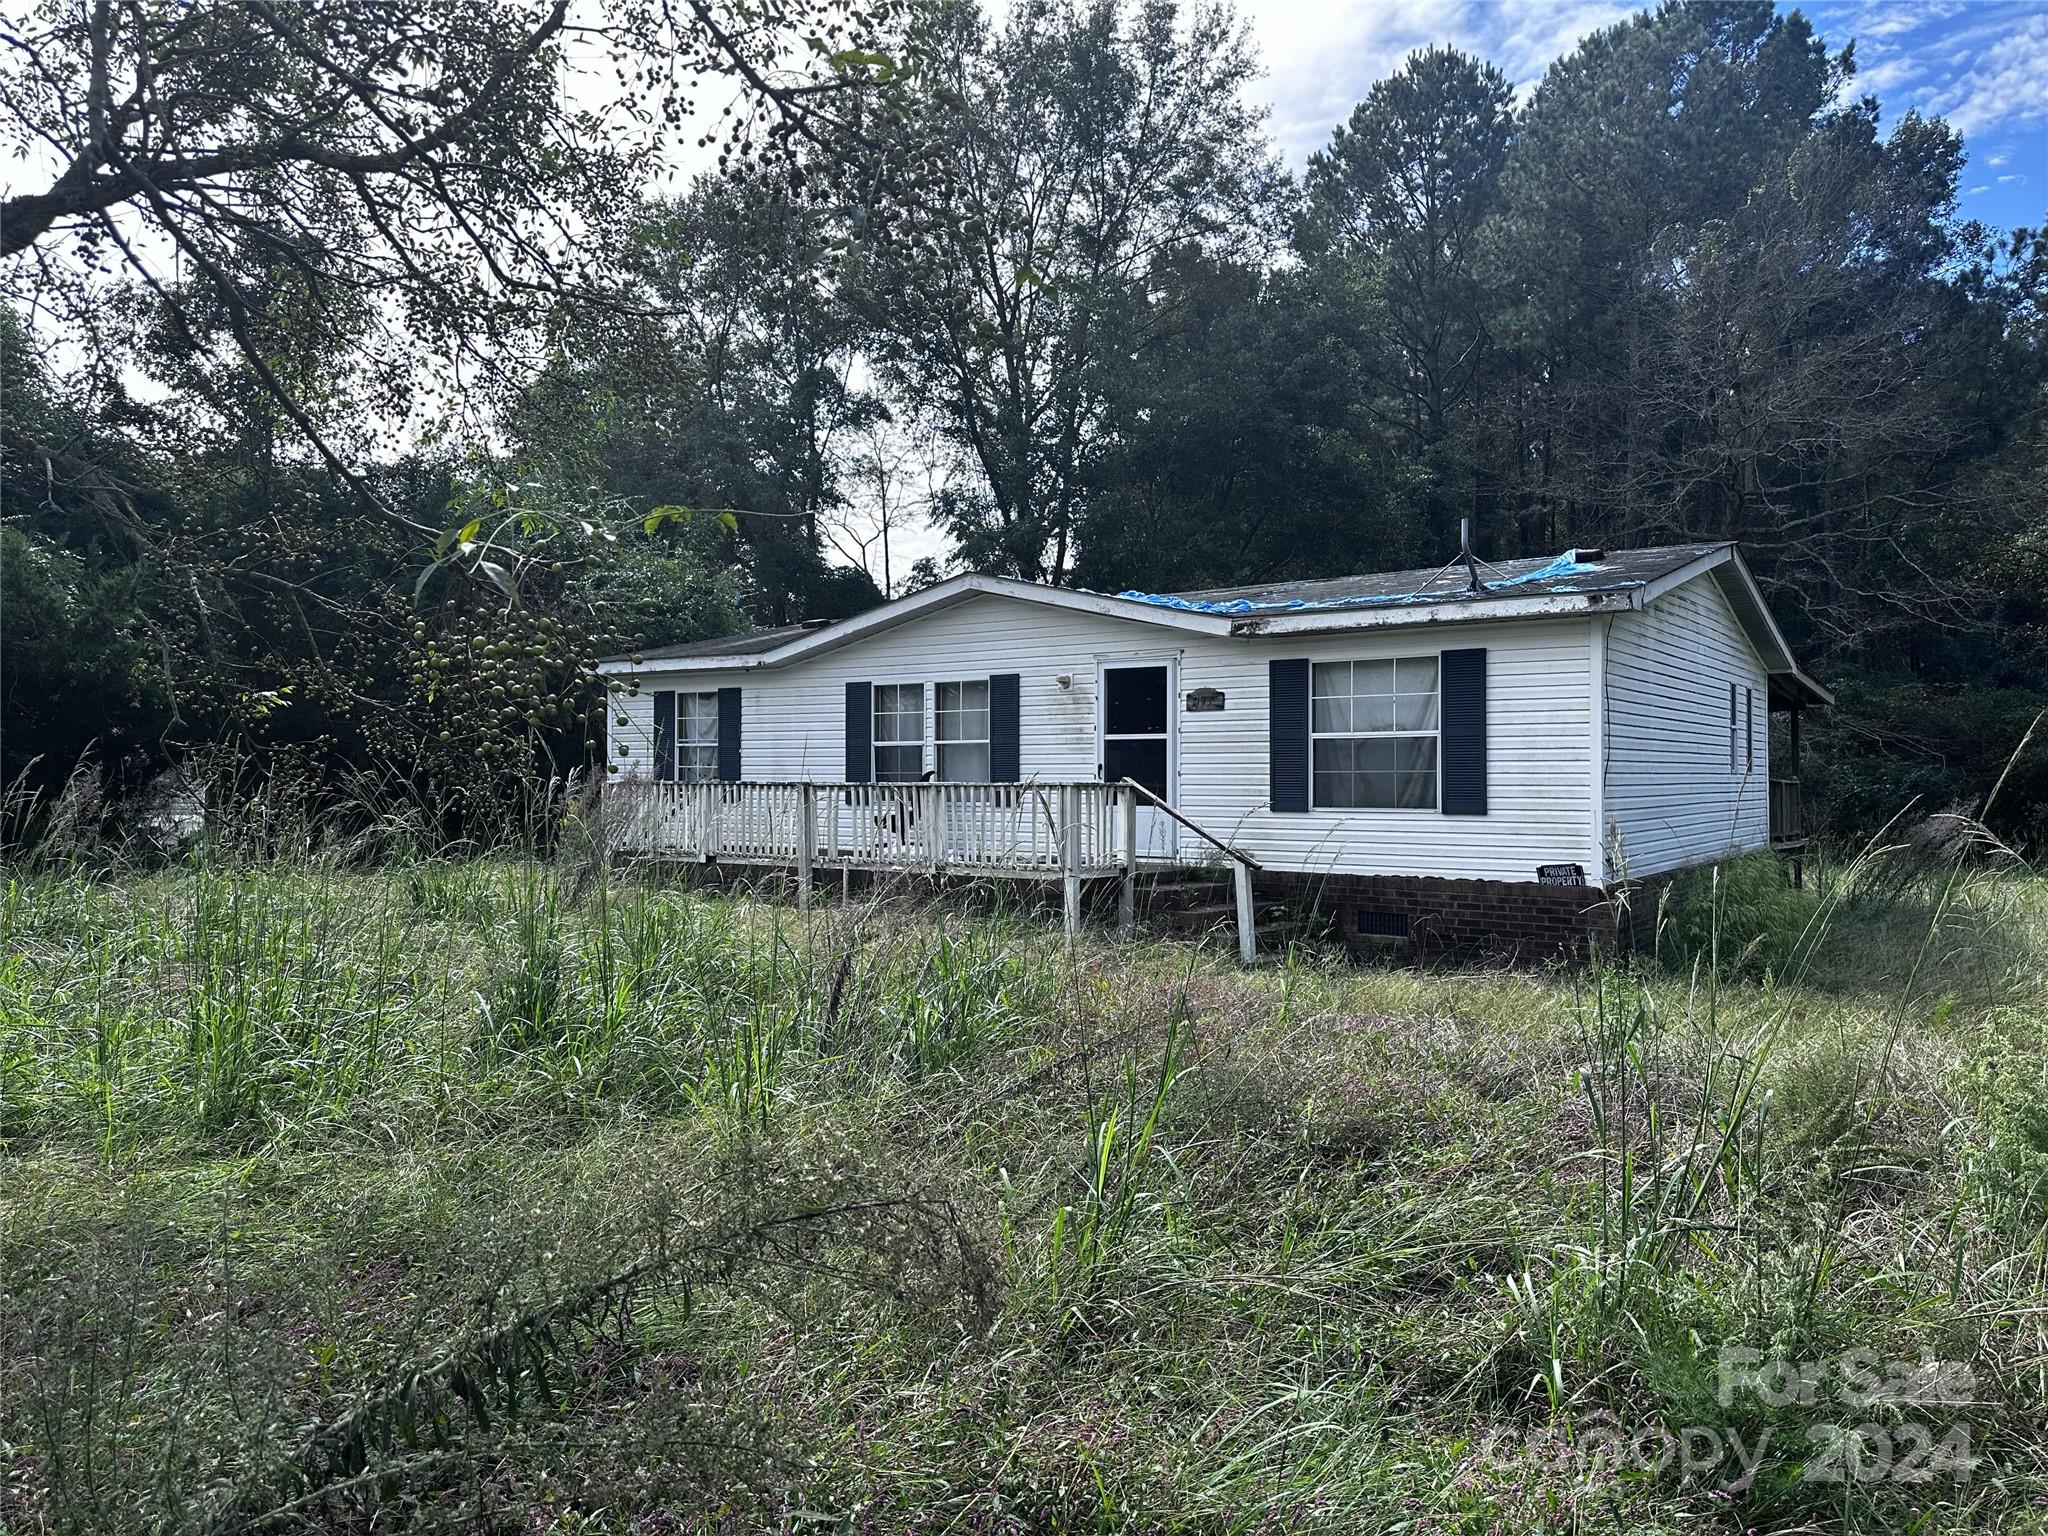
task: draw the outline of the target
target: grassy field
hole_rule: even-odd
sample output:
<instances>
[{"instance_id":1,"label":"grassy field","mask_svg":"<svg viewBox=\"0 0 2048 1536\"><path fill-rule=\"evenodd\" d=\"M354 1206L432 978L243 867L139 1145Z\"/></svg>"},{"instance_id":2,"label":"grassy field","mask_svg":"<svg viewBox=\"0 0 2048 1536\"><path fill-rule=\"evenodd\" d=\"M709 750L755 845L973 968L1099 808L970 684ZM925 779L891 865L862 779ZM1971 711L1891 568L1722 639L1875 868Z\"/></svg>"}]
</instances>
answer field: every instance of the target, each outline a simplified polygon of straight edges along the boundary
<instances>
[{"instance_id":1,"label":"grassy field","mask_svg":"<svg viewBox=\"0 0 2048 1536\"><path fill-rule=\"evenodd\" d=\"M18 868L0 902L0 1527L11 1533L271 1530L1035 1532L2048 1529L2048 901L2034 877L1873 864L1829 873L1819 901L1750 866L1672 912L1663 964L1545 972L1366 970L1308 953L1247 973L1219 947L1092 938L1075 951L1026 917L893 898L799 913L566 863L238 863L223 857L159 871Z\"/></svg>"}]
</instances>

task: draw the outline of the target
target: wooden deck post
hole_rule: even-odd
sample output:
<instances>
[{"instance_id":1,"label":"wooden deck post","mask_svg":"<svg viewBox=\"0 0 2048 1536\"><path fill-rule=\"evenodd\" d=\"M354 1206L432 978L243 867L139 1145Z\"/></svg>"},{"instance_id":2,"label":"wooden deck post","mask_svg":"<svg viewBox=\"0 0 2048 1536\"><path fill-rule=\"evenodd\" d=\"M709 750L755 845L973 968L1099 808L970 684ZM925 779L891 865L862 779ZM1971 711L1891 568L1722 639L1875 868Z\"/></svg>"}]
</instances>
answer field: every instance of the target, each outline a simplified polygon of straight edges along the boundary
<instances>
[{"instance_id":1,"label":"wooden deck post","mask_svg":"<svg viewBox=\"0 0 2048 1536\"><path fill-rule=\"evenodd\" d=\"M815 848L816 798L815 787L807 781L799 787L799 810L800 822L797 841L797 904L800 911L809 909Z\"/></svg>"},{"instance_id":2,"label":"wooden deck post","mask_svg":"<svg viewBox=\"0 0 2048 1536\"><path fill-rule=\"evenodd\" d=\"M1078 935L1081 916L1081 883L1079 867L1079 788L1071 783L1060 786L1060 850L1063 880L1065 930L1070 942Z\"/></svg>"},{"instance_id":3,"label":"wooden deck post","mask_svg":"<svg viewBox=\"0 0 2048 1536\"><path fill-rule=\"evenodd\" d=\"M1240 958L1247 966L1256 961L1256 939L1250 867L1242 861L1233 861L1236 913Z\"/></svg>"},{"instance_id":4,"label":"wooden deck post","mask_svg":"<svg viewBox=\"0 0 2048 1536\"><path fill-rule=\"evenodd\" d=\"M1134 930L1136 918L1135 907L1137 867L1137 799L1135 790L1124 784L1118 790L1123 844L1123 871L1119 903L1119 929L1127 934Z\"/></svg>"}]
</instances>

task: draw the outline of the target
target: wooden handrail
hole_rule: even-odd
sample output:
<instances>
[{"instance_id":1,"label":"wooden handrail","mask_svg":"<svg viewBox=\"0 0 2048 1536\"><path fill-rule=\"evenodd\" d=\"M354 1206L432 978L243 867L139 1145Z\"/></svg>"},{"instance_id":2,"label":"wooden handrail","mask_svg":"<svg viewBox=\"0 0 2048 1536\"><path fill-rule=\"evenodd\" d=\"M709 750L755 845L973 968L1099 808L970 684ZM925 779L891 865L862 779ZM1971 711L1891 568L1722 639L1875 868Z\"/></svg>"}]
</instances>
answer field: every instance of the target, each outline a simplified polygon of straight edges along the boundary
<instances>
[{"instance_id":1,"label":"wooden handrail","mask_svg":"<svg viewBox=\"0 0 2048 1536\"><path fill-rule=\"evenodd\" d=\"M1117 781L1096 780L944 781L744 780L624 780L606 785L609 790L646 787L680 793L694 790L730 798L776 792L805 796L871 796L877 804L919 800L949 789L1008 791L1028 797L1033 810L1043 817L1049 834L1055 839L1064 835L1066 818L1061 814L1059 792L1127 789L1250 871L1264 868L1255 857L1222 839L1136 781L1127 777Z\"/></svg>"},{"instance_id":2,"label":"wooden handrail","mask_svg":"<svg viewBox=\"0 0 2048 1536\"><path fill-rule=\"evenodd\" d=\"M1126 777L1116 782L1121 786L1128 787L1154 806L1163 811L1178 823L1192 831L1247 868L1257 870L1263 868L1255 858L1221 839L1133 779Z\"/></svg>"}]
</instances>

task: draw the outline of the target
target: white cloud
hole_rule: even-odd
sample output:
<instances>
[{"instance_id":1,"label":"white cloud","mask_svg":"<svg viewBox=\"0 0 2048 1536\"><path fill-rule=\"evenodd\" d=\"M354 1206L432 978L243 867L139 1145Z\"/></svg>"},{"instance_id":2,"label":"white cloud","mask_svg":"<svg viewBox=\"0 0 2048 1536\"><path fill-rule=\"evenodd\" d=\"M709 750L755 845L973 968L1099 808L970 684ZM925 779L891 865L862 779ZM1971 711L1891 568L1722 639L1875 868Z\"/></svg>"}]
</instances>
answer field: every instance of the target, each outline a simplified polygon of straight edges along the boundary
<instances>
[{"instance_id":1,"label":"white cloud","mask_svg":"<svg viewBox=\"0 0 2048 1536\"><path fill-rule=\"evenodd\" d=\"M1973 26L1955 35L1948 59L1956 68L1925 80L1909 102L1941 116L1968 137L1998 128L2048 122L2048 11L2010 7L1987 7L1970 13L1974 16L1995 15L1998 20Z\"/></svg>"},{"instance_id":2,"label":"white cloud","mask_svg":"<svg viewBox=\"0 0 2048 1536\"><path fill-rule=\"evenodd\" d=\"M1505 19L1507 28L1491 44L1492 59L1518 84L1533 84L1554 60L1572 51L1584 37L1623 21L1642 7L1636 5L1612 3L1608 0L1501 0L1498 4L1476 6L1476 20Z\"/></svg>"},{"instance_id":3,"label":"white cloud","mask_svg":"<svg viewBox=\"0 0 2048 1536\"><path fill-rule=\"evenodd\" d=\"M2016 183L2024 185L2029 178L2024 174L2016 174L2005 174L1997 176L1996 180L1998 184L2003 185Z\"/></svg>"},{"instance_id":4,"label":"white cloud","mask_svg":"<svg viewBox=\"0 0 2048 1536\"><path fill-rule=\"evenodd\" d=\"M1899 56L1881 60L1867 67L1859 63L1857 73L1847 84L1847 94L1852 98L1865 94L1878 94L1881 98L1912 79L1918 68L1909 58Z\"/></svg>"},{"instance_id":5,"label":"white cloud","mask_svg":"<svg viewBox=\"0 0 2048 1536\"><path fill-rule=\"evenodd\" d=\"M1423 0L1399 0L1368 6L1265 0L1251 0L1240 9L1250 24L1268 72L1264 96L1272 107L1272 129L1286 160L1297 165L1325 142L1335 125L1346 118L1372 81L1394 71L1409 51L1446 37L1448 19L1462 7Z\"/></svg>"},{"instance_id":6,"label":"white cloud","mask_svg":"<svg viewBox=\"0 0 2048 1536\"><path fill-rule=\"evenodd\" d=\"M1851 26L1857 36L1883 38L1902 35L1913 30L1929 17L1929 8L1910 7L1870 6L1862 10L1852 19Z\"/></svg>"},{"instance_id":7,"label":"white cloud","mask_svg":"<svg viewBox=\"0 0 2048 1536\"><path fill-rule=\"evenodd\" d=\"M1965 195L1975 195L1983 193L1991 189L1987 185L1978 185L1966 189Z\"/></svg>"},{"instance_id":8,"label":"white cloud","mask_svg":"<svg viewBox=\"0 0 2048 1536\"><path fill-rule=\"evenodd\" d=\"M1286 160L1297 166L1324 143L1376 81L1396 71L1410 52L1433 45L1452 45L1497 65L1525 94L1554 59L1571 50L1586 35L1625 19L1641 6L1620 0L1289 0L1242 0L1238 10L1250 23L1268 73L1262 94L1272 109L1271 129Z\"/></svg>"}]
</instances>

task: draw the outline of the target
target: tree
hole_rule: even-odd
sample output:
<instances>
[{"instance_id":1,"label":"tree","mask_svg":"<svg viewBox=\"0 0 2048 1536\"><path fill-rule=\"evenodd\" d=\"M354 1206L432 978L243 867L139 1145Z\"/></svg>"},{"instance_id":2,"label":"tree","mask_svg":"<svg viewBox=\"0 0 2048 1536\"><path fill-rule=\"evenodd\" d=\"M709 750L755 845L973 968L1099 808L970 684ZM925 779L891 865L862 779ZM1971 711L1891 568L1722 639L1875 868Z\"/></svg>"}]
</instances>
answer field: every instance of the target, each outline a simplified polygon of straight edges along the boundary
<instances>
[{"instance_id":1,"label":"tree","mask_svg":"<svg viewBox=\"0 0 2048 1536\"><path fill-rule=\"evenodd\" d=\"M1143 295L1156 261L1184 247L1222 253L1256 251L1269 236L1278 181L1254 110L1241 95L1255 65L1241 29L1225 10L1200 8L1186 18L1166 0L1131 9L1116 1L1026 0L998 32L969 4L948 4L933 20L931 84L911 132L937 145L952 178L944 206L914 212L875 257L869 289L886 374L899 391L928 406L939 429L979 464L982 487L947 499L950 531L969 566L1056 582L1070 575L1075 529L1110 394L1150 346Z\"/></svg>"},{"instance_id":2,"label":"tree","mask_svg":"<svg viewBox=\"0 0 2048 1536\"><path fill-rule=\"evenodd\" d=\"M1986 355L1967 300L1945 277L1958 246L1947 224L1962 156L1958 137L1908 114L1886 142L1879 140L1873 103L1826 117L1728 216L1668 231L1645 270L1635 411L1643 437L1627 451L1604 455L1616 473L1606 507L1586 513L1588 533L1632 541L1711 538L1741 541L1787 605L1799 605L1809 645L1884 653L1938 626L1971 622L1968 566L1951 546L1958 522L1953 467L1974 417L1954 388ZM1989 508L1977 507L1967 520L1981 529Z\"/></svg>"},{"instance_id":3,"label":"tree","mask_svg":"<svg viewBox=\"0 0 2048 1536\"><path fill-rule=\"evenodd\" d=\"M829 146L860 130L839 95L894 71L886 57L860 48L891 13L842 0L801 0L766 17L722 0L617 4L597 18L571 14L570 0L424 0L400 7L355 0L45 0L23 16L0 20L0 134L18 160L48 169L47 181L0 201L0 248L9 298L65 327L68 341L117 346L105 322L109 289L132 285L158 300L158 316L190 350L228 351L329 468L369 492L356 468L375 431L442 408L460 415L504 369L528 363L536 326L560 297L585 289L590 254L663 138L690 119L711 80L732 84L720 160L766 153L794 177L793 146ZM344 390L309 396L274 368L265 335L331 305L350 316L353 367ZM570 42L607 56L618 77L602 86L567 74Z\"/></svg>"},{"instance_id":4,"label":"tree","mask_svg":"<svg viewBox=\"0 0 2048 1536\"><path fill-rule=\"evenodd\" d=\"M1591 543L1605 526L1623 530L1631 513L1622 488L1639 483L1630 458L1653 438L1639 407L1650 373L1643 320L1654 302L1659 246L1737 208L1803 138L1851 65L1848 55L1832 59L1799 12L1778 15L1765 0L1667 0L1658 9L1594 34L1549 69L1521 115L1501 178L1497 212L1487 231L1482 273L1499 300L1492 334L1506 351L1514 416L1502 451L1509 459L1520 537L1548 548L1583 527Z\"/></svg>"},{"instance_id":5,"label":"tree","mask_svg":"<svg viewBox=\"0 0 2048 1536\"><path fill-rule=\"evenodd\" d=\"M785 187L886 209L909 161L858 154L907 69L873 45L897 26L894 1L804 0L766 14L721 0L626 0L591 15L563 0L292 0L48 0L0 19L0 140L26 170L0 204L0 284L36 330L10 338L52 406L4 413L9 509L34 507L10 532L10 592L81 656L101 654L135 690L116 743L158 760L180 738L313 742L337 761L383 757L485 802L509 779L577 759L599 701L588 662L629 642L589 604L631 588L645 561L630 559L613 588L579 575L623 547L616 523L645 509L590 486L519 482L486 443L561 331L626 302L606 265L647 168L692 123L726 166L779 177ZM20 670L34 654L9 647L8 758L68 747L66 728L95 714L47 707L90 680ZM732 614L726 583L712 580L683 622L721 622ZM96 603L132 601L128 623L98 624Z\"/></svg>"},{"instance_id":6,"label":"tree","mask_svg":"<svg viewBox=\"0 0 2048 1536\"><path fill-rule=\"evenodd\" d=\"M1411 555L1416 534L1358 429L1360 318L1373 310L1347 267L1275 273L1186 251L1154 265L1143 326L1152 339L1141 367L1122 373L1110 394L1077 528L1077 579L1092 588L1178 590L1400 565Z\"/></svg>"},{"instance_id":7,"label":"tree","mask_svg":"<svg viewBox=\"0 0 2048 1536\"><path fill-rule=\"evenodd\" d=\"M745 608L764 624L844 615L880 599L872 584L833 572L825 563L823 523L841 508L843 460L882 413L881 403L857 378L866 325L844 293L844 212L791 199L773 178L732 174L702 179L683 199L647 204L623 232L613 263L621 302L605 311L564 317L554 366L508 420L525 457L562 485L591 487L633 505L642 517L663 506L715 510L736 553L746 576ZM686 531L672 524L665 537L683 539Z\"/></svg>"},{"instance_id":8,"label":"tree","mask_svg":"<svg viewBox=\"0 0 2048 1536\"><path fill-rule=\"evenodd\" d=\"M1297 246L1307 261L1355 263L1373 294L1363 352L1362 407L1397 440L1397 452L1421 468L1422 513L1432 550L1449 548L1459 509L1469 506L1476 490L1469 451L1452 447L1468 407L1477 407L1492 361L1487 309L1478 270L1480 232L1491 211L1512 128L1512 88L1498 69L1447 47L1416 52L1393 75L1379 81L1308 166L1306 207L1297 227Z\"/></svg>"}]
</instances>

